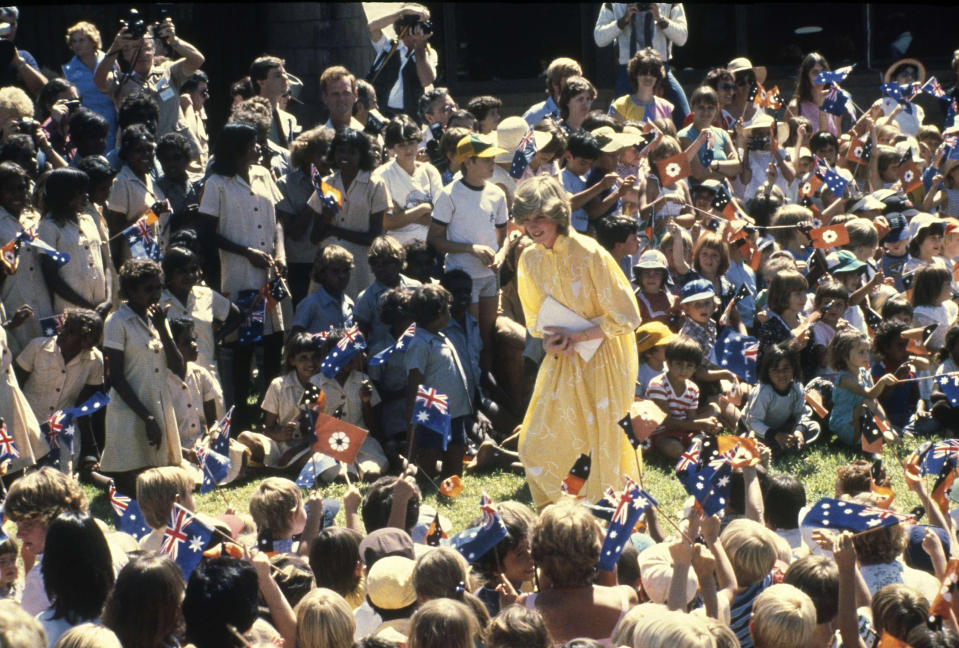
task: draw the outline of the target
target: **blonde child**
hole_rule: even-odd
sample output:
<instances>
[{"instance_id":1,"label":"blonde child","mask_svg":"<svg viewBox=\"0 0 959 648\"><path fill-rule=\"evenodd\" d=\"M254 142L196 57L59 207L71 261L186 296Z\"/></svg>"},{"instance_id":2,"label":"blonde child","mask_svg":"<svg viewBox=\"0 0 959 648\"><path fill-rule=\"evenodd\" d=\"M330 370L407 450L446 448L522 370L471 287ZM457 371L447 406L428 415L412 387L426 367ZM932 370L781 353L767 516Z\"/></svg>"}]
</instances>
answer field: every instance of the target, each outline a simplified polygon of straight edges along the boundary
<instances>
[{"instance_id":1,"label":"blonde child","mask_svg":"<svg viewBox=\"0 0 959 648\"><path fill-rule=\"evenodd\" d=\"M763 591L754 601L749 631L755 648L805 648L813 637L816 626L816 610L810 597L794 586L785 584L776 584Z\"/></svg>"},{"instance_id":2,"label":"blonde child","mask_svg":"<svg viewBox=\"0 0 959 648\"><path fill-rule=\"evenodd\" d=\"M143 471L136 479L136 499L147 524L152 530L149 534L140 539L140 549L146 551L159 551L174 508L174 504L178 504L192 513L195 509L193 495L194 479L185 469L175 466L164 466Z\"/></svg>"},{"instance_id":3,"label":"blonde child","mask_svg":"<svg viewBox=\"0 0 959 648\"><path fill-rule=\"evenodd\" d=\"M665 351L667 368L666 372L652 379L646 389L646 396L654 401L668 416L661 427L651 436L652 448L670 460L676 460L690 443L697 433L716 434L722 427L715 415L718 411L712 405L703 410L699 408L699 387L690 379L702 363L703 353L697 341L681 335L668 344Z\"/></svg>"},{"instance_id":4,"label":"blonde child","mask_svg":"<svg viewBox=\"0 0 959 648\"><path fill-rule=\"evenodd\" d=\"M727 555L736 578L737 587L734 598L730 605L731 616L729 626L735 633L743 648L753 648L749 626L752 613L753 602L762 592L773 584L773 575L772 571L778 556L776 539L774 533L757 522L746 519L735 519L720 534L720 543Z\"/></svg>"},{"instance_id":5,"label":"blonde child","mask_svg":"<svg viewBox=\"0 0 959 648\"><path fill-rule=\"evenodd\" d=\"M325 396L325 412L353 425L366 429L370 432L361 447L355 463L347 468L351 474L358 474L363 480L374 481L387 469L389 462L378 439L382 437L379 415L380 396L363 369L365 364L366 354L360 351L332 379L322 373L313 375L312 382L322 390ZM343 337L343 329L330 334L324 342L324 351L329 354Z\"/></svg>"},{"instance_id":6,"label":"blonde child","mask_svg":"<svg viewBox=\"0 0 959 648\"><path fill-rule=\"evenodd\" d=\"M309 451L309 444L303 429L306 419L307 405L304 401L304 395L318 367L316 356L316 346L311 335L304 333L294 333L286 344L285 364L287 372L271 381L261 404L264 413L262 433L246 431L240 433L237 440L251 450L251 460L267 467L287 467ZM328 478L334 477L338 468Z\"/></svg>"},{"instance_id":7,"label":"blonde child","mask_svg":"<svg viewBox=\"0 0 959 648\"><path fill-rule=\"evenodd\" d=\"M258 544L262 550L284 553L295 553L307 557L310 543L319 531L322 514L323 499L317 494L313 493L305 505L300 491L295 483L287 479L278 477L268 477L262 481L252 496L249 503L249 511L257 527ZM294 536L300 536L298 544L294 542Z\"/></svg>"},{"instance_id":8,"label":"blonde child","mask_svg":"<svg viewBox=\"0 0 959 648\"><path fill-rule=\"evenodd\" d=\"M665 373L666 348L676 337L665 324L659 321L647 321L636 330L636 342L640 363L635 394L637 398L645 396L646 390L653 379Z\"/></svg>"},{"instance_id":9,"label":"blonde child","mask_svg":"<svg viewBox=\"0 0 959 648\"><path fill-rule=\"evenodd\" d=\"M837 332L828 349L828 355L832 368L839 372L833 391L833 407L828 422L830 430L846 445L853 445L858 441L860 434L860 419L867 409L884 417L884 412L876 399L886 387L893 385L898 381L893 374L884 374L874 385L869 373L870 357L870 346L868 338L857 329L847 328Z\"/></svg>"}]
</instances>

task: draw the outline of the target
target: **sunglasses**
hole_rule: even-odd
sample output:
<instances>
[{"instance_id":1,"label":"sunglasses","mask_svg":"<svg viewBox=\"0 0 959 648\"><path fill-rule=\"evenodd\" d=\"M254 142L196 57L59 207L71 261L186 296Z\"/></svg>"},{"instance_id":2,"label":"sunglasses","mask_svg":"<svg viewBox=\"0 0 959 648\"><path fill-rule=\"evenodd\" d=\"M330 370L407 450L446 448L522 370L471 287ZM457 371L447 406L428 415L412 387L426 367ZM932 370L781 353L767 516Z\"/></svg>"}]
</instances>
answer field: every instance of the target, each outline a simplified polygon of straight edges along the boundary
<instances>
[{"instance_id":1,"label":"sunglasses","mask_svg":"<svg viewBox=\"0 0 959 648\"><path fill-rule=\"evenodd\" d=\"M756 83L756 77L748 77L746 78L740 79L736 81L736 86L748 86Z\"/></svg>"},{"instance_id":2,"label":"sunglasses","mask_svg":"<svg viewBox=\"0 0 959 648\"><path fill-rule=\"evenodd\" d=\"M725 82L718 85L718 89L724 91L734 91L736 88L736 84L729 82Z\"/></svg>"}]
</instances>

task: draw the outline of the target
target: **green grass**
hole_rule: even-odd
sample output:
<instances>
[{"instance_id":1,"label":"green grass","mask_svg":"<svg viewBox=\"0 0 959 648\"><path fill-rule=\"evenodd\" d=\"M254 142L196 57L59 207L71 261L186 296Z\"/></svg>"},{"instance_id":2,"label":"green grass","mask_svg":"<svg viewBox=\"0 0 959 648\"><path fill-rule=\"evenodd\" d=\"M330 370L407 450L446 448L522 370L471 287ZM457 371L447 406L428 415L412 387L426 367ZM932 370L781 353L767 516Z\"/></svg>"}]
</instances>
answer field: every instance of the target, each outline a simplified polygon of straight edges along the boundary
<instances>
[{"instance_id":1,"label":"green grass","mask_svg":"<svg viewBox=\"0 0 959 648\"><path fill-rule=\"evenodd\" d=\"M478 505L480 496L485 492L495 501L511 499L529 504L531 499L524 477L509 473L499 472L483 475L467 475L463 477L464 491L459 497L452 499L439 495L430 483L423 488L426 502L435 507L452 522L453 532L463 529L479 514ZM772 471L792 474L802 481L806 489L807 501L811 503L824 496L833 496L837 468L857 458L858 453L834 446L818 445L800 454L772 460ZM646 487L659 501L662 511L674 518L680 516L685 493L672 468L663 461L647 458L643 482ZM245 480L205 495L195 495L198 510L213 515L219 515L229 506L240 512L248 511L248 502L261 479ZM902 461L919 442L914 440L887 447L885 465L897 496L894 506L906 512L918 504L918 499L908 489L903 478ZM112 516L106 494L91 487L83 486L90 500L93 514L112 524ZM341 497L346 491L346 485L336 484L323 489L324 497ZM365 492L367 485L359 484L360 492ZM768 502L767 506L775 506L776 502ZM343 523L341 511L338 523Z\"/></svg>"}]
</instances>

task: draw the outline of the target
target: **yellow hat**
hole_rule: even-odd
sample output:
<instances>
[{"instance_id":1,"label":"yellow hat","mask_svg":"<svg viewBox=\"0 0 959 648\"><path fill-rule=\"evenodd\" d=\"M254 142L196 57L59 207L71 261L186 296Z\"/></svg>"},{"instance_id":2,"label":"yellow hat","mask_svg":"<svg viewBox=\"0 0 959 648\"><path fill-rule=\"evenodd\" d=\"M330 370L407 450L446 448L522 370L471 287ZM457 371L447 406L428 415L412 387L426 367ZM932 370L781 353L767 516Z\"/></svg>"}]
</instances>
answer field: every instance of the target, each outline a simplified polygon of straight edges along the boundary
<instances>
[{"instance_id":1,"label":"yellow hat","mask_svg":"<svg viewBox=\"0 0 959 648\"><path fill-rule=\"evenodd\" d=\"M508 152L505 149L498 147L490 137L474 133L465 136L458 142L456 152L457 158L461 163L468 159L473 157L486 158L493 158L497 155Z\"/></svg>"},{"instance_id":2,"label":"yellow hat","mask_svg":"<svg viewBox=\"0 0 959 648\"><path fill-rule=\"evenodd\" d=\"M641 353L657 346L662 346L671 342L677 336L666 325L659 321L652 321L639 326L636 330L637 351Z\"/></svg>"}]
</instances>

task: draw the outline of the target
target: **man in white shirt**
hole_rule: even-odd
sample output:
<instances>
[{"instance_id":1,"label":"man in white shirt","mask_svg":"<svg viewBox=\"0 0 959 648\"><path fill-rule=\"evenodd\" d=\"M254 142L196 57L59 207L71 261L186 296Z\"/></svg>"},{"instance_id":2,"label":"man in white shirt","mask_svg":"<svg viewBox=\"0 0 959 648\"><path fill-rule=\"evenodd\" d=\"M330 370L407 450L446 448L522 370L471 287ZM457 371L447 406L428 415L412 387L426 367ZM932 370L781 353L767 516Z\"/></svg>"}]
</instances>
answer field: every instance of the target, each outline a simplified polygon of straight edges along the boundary
<instances>
[{"instance_id":1,"label":"man in white shirt","mask_svg":"<svg viewBox=\"0 0 959 648\"><path fill-rule=\"evenodd\" d=\"M436 78L437 52L429 46L428 41L432 34L429 11L426 7L416 4L407 4L400 11L390 13L370 21L368 25L371 41L376 51L376 57L368 80L374 85L381 111L388 117L403 113L415 118L418 100L425 90L430 88ZM382 30L391 24L398 37L391 39Z\"/></svg>"},{"instance_id":2,"label":"man in white shirt","mask_svg":"<svg viewBox=\"0 0 959 648\"><path fill-rule=\"evenodd\" d=\"M651 47L659 53L665 64L667 82L664 89L664 98L672 102L675 107L673 118L677 128L681 128L690 110L684 91L670 69L669 63L673 45L683 46L689 36L683 3L604 3L594 26L594 41L598 47L605 47L618 40L618 69L614 92L616 97L631 93L631 87L626 68L631 57L640 49Z\"/></svg>"},{"instance_id":3,"label":"man in white shirt","mask_svg":"<svg viewBox=\"0 0 959 648\"><path fill-rule=\"evenodd\" d=\"M332 66L324 70L320 78L320 88L322 100L329 110L329 118L324 127L337 132L347 128L351 128L362 132L365 126L353 117L353 108L357 98L357 91L356 78L343 66Z\"/></svg>"}]
</instances>

